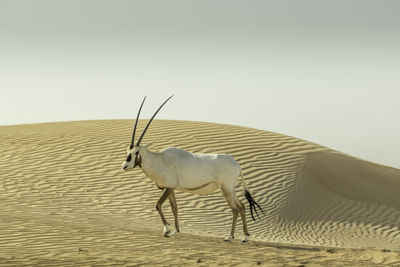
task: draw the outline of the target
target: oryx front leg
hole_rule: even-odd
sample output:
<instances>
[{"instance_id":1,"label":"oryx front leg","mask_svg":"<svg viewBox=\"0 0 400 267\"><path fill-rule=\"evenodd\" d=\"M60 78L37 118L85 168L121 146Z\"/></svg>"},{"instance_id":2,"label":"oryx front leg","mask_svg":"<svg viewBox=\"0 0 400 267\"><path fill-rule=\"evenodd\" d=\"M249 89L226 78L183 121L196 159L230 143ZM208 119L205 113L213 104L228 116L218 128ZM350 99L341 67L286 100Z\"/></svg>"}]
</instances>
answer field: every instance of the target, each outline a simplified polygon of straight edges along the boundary
<instances>
[{"instance_id":1,"label":"oryx front leg","mask_svg":"<svg viewBox=\"0 0 400 267\"><path fill-rule=\"evenodd\" d=\"M175 224L175 228L173 232L172 231L171 236L175 236L180 232L178 220L178 211L176 199L175 196L174 191L172 188L170 195L169 194L169 199L171 207L174 217Z\"/></svg>"},{"instance_id":2,"label":"oryx front leg","mask_svg":"<svg viewBox=\"0 0 400 267\"><path fill-rule=\"evenodd\" d=\"M163 235L164 237L168 237L169 231L170 233L169 225L165 218L161 208L166 199L168 198L172 191L172 189L168 188L166 188L163 194L157 203L156 208L159 213L161 218L164 225Z\"/></svg>"}]
</instances>

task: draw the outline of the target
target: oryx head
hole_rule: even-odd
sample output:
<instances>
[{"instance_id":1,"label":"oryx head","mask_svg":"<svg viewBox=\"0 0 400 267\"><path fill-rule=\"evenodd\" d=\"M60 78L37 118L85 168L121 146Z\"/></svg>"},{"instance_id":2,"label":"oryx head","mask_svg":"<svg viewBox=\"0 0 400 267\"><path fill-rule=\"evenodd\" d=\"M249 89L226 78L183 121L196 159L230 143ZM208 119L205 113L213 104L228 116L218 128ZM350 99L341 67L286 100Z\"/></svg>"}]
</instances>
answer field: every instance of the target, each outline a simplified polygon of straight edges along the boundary
<instances>
[{"instance_id":1,"label":"oryx head","mask_svg":"<svg viewBox=\"0 0 400 267\"><path fill-rule=\"evenodd\" d=\"M145 149L151 145L151 143L146 145L142 146L140 144L146 132L152 121L156 115L165 104L172 97L171 95L168 99L163 102L163 103L157 110L153 115L147 124L141 135L135 145L134 141L136 129L142 107L145 101L146 97L145 96L140 106L134 126L131 143L128 147L127 150L127 157L125 161L124 161L122 165L122 169L126 171L126 170L134 168L137 166L141 167L142 162L141 151L143 147Z\"/></svg>"}]
</instances>

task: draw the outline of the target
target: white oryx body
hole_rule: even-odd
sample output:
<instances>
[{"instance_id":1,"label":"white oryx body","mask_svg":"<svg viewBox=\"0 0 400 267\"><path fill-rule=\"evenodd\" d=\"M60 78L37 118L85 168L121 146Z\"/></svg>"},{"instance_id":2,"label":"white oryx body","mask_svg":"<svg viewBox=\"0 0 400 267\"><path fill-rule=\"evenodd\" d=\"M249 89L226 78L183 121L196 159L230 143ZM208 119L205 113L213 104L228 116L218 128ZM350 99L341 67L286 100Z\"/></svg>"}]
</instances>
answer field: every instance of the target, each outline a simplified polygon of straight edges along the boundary
<instances>
[{"instance_id":1,"label":"white oryx body","mask_svg":"<svg viewBox=\"0 0 400 267\"><path fill-rule=\"evenodd\" d=\"M226 154L203 154L193 153L177 148L168 148L157 153L141 148L142 165L142 169L151 180L161 188L172 188L181 191L197 194L205 195L213 193L217 189L221 187L234 187L237 179L241 172L240 167L236 160L232 157Z\"/></svg>"},{"instance_id":2,"label":"white oryx body","mask_svg":"<svg viewBox=\"0 0 400 267\"><path fill-rule=\"evenodd\" d=\"M164 236L169 236L170 231L168 222L166 220L161 209L162 205L168 197L174 215L175 225L175 229L171 235L174 236L179 232L178 211L174 190L184 191L189 193L205 195L212 193L217 189L220 188L232 211L233 216L231 234L224 240L229 241L234 238L234 235L238 214L240 214L242 220L244 235L242 242L248 241L249 233L248 233L244 206L237 197L235 191L235 185L239 176L242 177L242 184L245 196L249 203L251 215L254 221L253 210L257 213L256 206L262 211L259 205L255 202L247 188L246 184L241 173L241 169L239 164L232 156L225 154L205 154L193 153L177 148L170 148L164 149L159 152L151 152L148 148L150 144L143 146L139 144L155 116L162 107L172 96L162 104L149 121L136 144L134 144L135 132L141 109L145 100L141 104L134 127L131 143L127 150L127 159L123 162L122 167L124 171L140 166L143 171L158 187L164 191L156 206L164 225Z\"/></svg>"}]
</instances>

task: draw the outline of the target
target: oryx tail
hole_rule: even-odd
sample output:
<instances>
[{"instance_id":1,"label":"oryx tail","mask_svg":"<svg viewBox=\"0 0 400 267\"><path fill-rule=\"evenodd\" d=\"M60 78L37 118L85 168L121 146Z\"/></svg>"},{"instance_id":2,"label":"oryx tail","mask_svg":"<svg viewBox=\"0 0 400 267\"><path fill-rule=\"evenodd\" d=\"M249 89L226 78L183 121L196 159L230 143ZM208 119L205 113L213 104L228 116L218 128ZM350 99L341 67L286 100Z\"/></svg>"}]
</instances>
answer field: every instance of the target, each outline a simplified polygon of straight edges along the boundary
<instances>
[{"instance_id":1,"label":"oryx tail","mask_svg":"<svg viewBox=\"0 0 400 267\"><path fill-rule=\"evenodd\" d=\"M247 187L247 185L243 176L242 172L241 171L240 175L242 183L244 194L249 203L250 207L250 213L253 220L255 221L257 219L255 219L253 211L254 211L258 218L260 218L257 211L257 207L264 215L264 213L262 209L258 203L254 200Z\"/></svg>"}]
</instances>

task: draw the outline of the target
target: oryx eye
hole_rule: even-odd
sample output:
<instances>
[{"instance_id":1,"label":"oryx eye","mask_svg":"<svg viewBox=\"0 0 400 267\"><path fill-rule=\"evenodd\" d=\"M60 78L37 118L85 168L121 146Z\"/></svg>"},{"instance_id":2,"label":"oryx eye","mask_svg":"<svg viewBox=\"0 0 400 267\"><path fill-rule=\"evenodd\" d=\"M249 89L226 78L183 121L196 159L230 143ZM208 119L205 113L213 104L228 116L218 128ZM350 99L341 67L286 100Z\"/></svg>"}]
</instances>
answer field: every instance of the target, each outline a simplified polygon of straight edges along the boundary
<instances>
[{"instance_id":1,"label":"oryx eye","mask_svg":"<svg viewBox=\"0 0 400 267\"><path fill-rule=\"evenodd\" d=\"M129 162L130 162L132 157L131 158L131 154L129 154L126 161Z\"/></svg>"},{"instance_id":2,"label":"oryx eye","mask_svg":"<svg viewBox=\"0 0 400 267\"><path fill-rule=\"evenodd\" d=\"M134 154L137 155L139 154L139 151L138 151Z\"/></svg>"}]
</instances>

